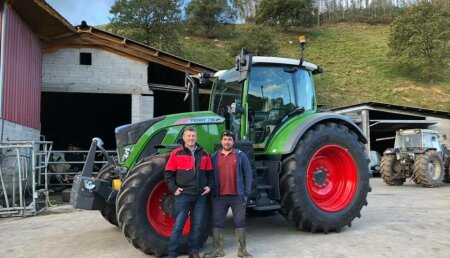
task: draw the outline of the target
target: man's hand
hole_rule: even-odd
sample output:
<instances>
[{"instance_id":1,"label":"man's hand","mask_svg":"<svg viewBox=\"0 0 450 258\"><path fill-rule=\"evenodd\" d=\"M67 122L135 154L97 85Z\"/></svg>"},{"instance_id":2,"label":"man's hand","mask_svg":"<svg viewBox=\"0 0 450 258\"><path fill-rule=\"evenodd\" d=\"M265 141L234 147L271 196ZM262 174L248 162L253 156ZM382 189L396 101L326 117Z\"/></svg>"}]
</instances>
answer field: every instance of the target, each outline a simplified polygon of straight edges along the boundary
<instances>
[{"instance_id":1,"label":"man's hand","mask_svg":"<svg viewBox=\"0 0 450 258\"><path fill-rule=\"evenodd\" d=\"M176 191L174 193L175 197L176 196L180 195L183 190L182 188L178 187Z\"/></svg>"},{"instance_id":2,"label":"man's hand","mask_svg":"<svg viewBox=\"0 0 450 258\"><path fill-rule=\"evenodd\" d=\"M210 188L207 186L205 187L204 188L204 192L200 195L205 195L209 193L210 192Z\"/></svg>"}]
</instances>

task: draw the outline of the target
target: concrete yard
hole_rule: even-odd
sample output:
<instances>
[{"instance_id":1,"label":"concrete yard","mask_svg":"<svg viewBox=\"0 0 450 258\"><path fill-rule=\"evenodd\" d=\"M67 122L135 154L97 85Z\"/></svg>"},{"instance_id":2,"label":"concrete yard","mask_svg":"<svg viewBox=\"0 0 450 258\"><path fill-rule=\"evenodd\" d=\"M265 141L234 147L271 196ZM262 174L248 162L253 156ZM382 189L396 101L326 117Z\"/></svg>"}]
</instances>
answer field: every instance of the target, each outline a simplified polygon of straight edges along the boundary
<instances>
[{"instance_id":1,"label":"concrete yard","mask_svg":"<svg viewBox=\"0 0 450 258\"><path fill-rule=\"evenodd\" d=\"M371 178L372 191L368 198L369 205L363 209L361 219L354 220L351 228L345 227L340 233L316 234L298 231L287 223L281 215L248 218L248 250L256 257L406 257L450 257L450 184L445 184L439 188L426 189L409 182L402 187L387 187L380 178ZM0 257L123 257L151 257L142 253L129 244L119 229L111 225L102 218L99 212L74 210L69 205L50 209L46 215L24 218L0 218ZM226 257L236 257L236 245L232 228L231 218L229 218L225 235L225 247ZM212 248L211 237L205 246L204 251Z\"/></svg>"}]
</instances>

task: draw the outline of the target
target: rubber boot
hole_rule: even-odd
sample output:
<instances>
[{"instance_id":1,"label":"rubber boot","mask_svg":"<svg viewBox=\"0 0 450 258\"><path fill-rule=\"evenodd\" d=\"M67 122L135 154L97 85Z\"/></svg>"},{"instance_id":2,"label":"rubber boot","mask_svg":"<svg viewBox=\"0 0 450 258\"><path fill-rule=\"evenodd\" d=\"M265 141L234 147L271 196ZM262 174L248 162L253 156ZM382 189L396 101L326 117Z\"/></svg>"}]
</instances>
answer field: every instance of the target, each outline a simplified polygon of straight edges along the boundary
<instances>
[{"instance_id":1,"label":"rubber boot","mask_svg":"<svg viewBox=\"0 0 450 258\"><path fill-rule=\"evenodd\" d=\"M224 257L225 255L223 248L223 229L221 228L213 228L213 251L208 253L203 254L203 258L207 258Z\"/></svg>"},{"instance_id":2,"label":"rubber boot","mask_svg":"<svg viewBox=\"0 0 450 258\"><path fill-rule=\"evenodd\" d=\"M246 235L245 228L237 228L235 231L238 244L238 255L239 257L248 258L253 258L253 256L247 252L246 247Z\"/></svg>"}]
</instances>

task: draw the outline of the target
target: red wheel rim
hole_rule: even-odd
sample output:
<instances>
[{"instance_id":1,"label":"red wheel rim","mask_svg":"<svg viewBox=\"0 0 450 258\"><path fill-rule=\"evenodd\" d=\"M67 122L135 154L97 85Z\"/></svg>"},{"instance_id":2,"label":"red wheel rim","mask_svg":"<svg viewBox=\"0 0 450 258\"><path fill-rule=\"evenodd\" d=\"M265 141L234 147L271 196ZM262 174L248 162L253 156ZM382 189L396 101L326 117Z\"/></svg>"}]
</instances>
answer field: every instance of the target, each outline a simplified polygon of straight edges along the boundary
<instances>
[{"instance_id":1,"label":"red wheel rim","mask_svg":"<svg viewBox=\"0 0 450 258\"><path fill-rule=\"evenodd\" d=\"M161 182L157 184L150 194L147 204L147 213L148 219L151 225L155 231L164 236L170 237L171 233L174 223L174 217L172 216L163 209L163 203L166 198L172 198L173 196L169 190L165 182L161 180ZM182 234L183 236L189 234L190 224L190 215L187 220Z\"/></svg>"},{"instance_id":2,"label":"red wheel rim","mask_svg":"<svg viewBox=\"0 0 450 258\"><path fill-rule=\"evenodd\" d=\"M355 194L357 186L357 174L356 165L351 155L348 150L336 145L328 145L319 149L313 156L308 166L306 182L309 195L314 204L321 209L328 212L336 212L346 208L353 198Z\"/></svg>"}]
</instances>

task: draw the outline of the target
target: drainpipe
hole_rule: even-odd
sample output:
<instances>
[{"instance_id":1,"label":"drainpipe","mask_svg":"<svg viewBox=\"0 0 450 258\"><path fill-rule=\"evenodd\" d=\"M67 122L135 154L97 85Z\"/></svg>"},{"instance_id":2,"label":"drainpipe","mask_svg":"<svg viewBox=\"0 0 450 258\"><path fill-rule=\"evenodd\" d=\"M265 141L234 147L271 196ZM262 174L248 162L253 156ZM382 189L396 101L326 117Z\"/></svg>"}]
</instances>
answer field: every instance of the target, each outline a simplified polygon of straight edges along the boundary
<instances>
[{"instance_id":1,"label":"drainpipe","mask_svg":"<svg viewBox=\"0 0 450 258\"><path fill-rule=\"evenodd\" d=\"M0 118L2 123L1 127L1 131L0 142L3 142L4 128L3 107L3 95L4 81L5 63L6 33L7 11L8 6L5 0L4 2L3 0L2 19L1 42L0 59Z\"/></svg>"}]
</instances>

